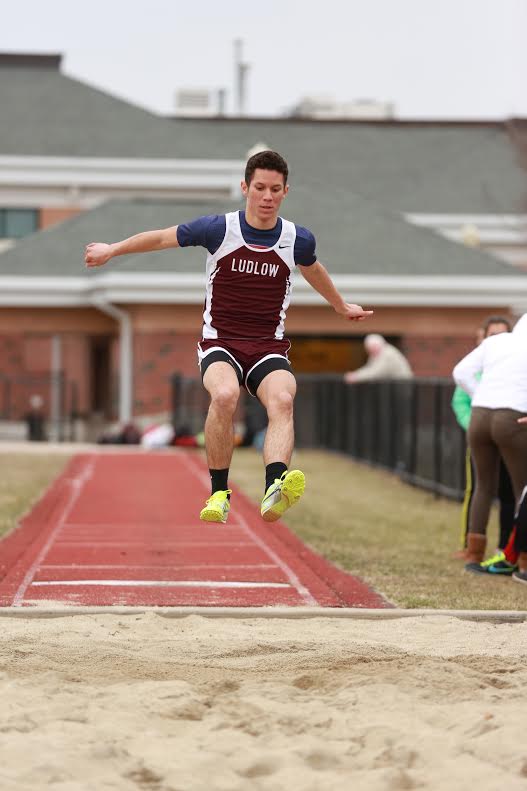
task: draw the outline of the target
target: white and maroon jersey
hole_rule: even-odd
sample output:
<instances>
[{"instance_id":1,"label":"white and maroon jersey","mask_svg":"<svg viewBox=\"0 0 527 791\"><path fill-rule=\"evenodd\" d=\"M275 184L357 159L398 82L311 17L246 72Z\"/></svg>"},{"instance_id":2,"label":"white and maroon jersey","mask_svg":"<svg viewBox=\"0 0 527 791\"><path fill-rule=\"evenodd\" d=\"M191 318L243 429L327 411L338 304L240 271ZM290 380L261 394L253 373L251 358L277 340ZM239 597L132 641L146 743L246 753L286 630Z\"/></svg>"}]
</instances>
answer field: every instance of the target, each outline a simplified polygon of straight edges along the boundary
<instances>
[{"instance_id":1,"label":"white and maroon jersey","mask_svg":"<svg viewBox=\"0 0 527 791\"><path fill-rule=\"evenodd\" d=\"M238 211L225 214L226 230L222 243L214 253L209 253L207 259L207 280L203 330L203 339L240 338L283 339L286 312L290 302L292 283L292 274L295 267L294 252L296 233L295 223L282 219L281 235L273 246L264 248L248 245L243 238Z\"/></svg>"}]
</instances>

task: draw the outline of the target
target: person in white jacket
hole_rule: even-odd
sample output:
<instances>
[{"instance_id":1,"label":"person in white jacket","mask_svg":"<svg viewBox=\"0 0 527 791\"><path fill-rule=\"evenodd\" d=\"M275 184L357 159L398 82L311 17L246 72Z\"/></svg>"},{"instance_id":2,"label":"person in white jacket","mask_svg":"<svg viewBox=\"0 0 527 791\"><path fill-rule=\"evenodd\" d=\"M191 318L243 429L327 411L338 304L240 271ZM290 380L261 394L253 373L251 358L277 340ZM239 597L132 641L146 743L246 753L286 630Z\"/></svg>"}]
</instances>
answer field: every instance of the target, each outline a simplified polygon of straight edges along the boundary
<instances>
[{"instance_id":1,"label":"person in white jacket","mask_svg":"<svg viewBox=\"0 0 527 791\"><path fill-rule=\"evenodd\" d=\"M512 332L495 335L486 339L455 366L453 376L457 384L472 397L472 414L468 432L468 441L476 469L476 485L470 518L467 546L467 564L482 563L486 546L486 530L490 509L496 488L500 454L503 459L511 477L515 498L519 502L527 480L527 312L517 322ZM527 552L520 552L520 572L527 572Z\"/></svg>"}]
</instances>

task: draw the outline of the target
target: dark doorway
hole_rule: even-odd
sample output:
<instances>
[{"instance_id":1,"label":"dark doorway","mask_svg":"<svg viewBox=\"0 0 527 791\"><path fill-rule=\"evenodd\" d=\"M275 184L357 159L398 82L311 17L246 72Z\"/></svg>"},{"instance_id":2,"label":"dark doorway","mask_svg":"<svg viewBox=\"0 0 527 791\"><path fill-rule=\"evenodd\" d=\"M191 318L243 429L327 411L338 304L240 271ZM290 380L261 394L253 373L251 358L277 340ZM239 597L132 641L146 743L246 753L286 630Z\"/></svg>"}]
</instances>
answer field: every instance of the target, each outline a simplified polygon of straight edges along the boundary
<instances>
[{"instance_id":1,"label":"dark doorway","mask_svg":"<svg viewBox=\"0 0 527 791\"><path fill-rule=\"evenodd\" d=\"M292 347L288 355L294 371L298 373L342 373L356 368L365 363L367 358L363 345L362 338L351 337L311 336L297 336L292 338Z\"/></svg>"},{"instance_id":2,"label":"dark doorway","mask_svg":"<svg viewBox=\"0 0 527 791\"><path fill-rule=\"evenodd\" d=\"M91 409L92 413L97 413L106 418L111 418L112 405L111 368L111 336L96 336L91 339L90 361L91 377Z\"/></svg>"},{"instance_id":3,"label":"dark doorway","mask_svg":"<svg viewBox=\"0 0 527 791\"><path fill-rule=\"evenodd\" d=\"M343 373L347 371L354 370L365 364L368 358L364 346L364 336L290 336L292 347L288 355L294 371L298 373ZM389 343L399 346L398 339L392 336L384 336Z\"/></svg>"}]
</instances>

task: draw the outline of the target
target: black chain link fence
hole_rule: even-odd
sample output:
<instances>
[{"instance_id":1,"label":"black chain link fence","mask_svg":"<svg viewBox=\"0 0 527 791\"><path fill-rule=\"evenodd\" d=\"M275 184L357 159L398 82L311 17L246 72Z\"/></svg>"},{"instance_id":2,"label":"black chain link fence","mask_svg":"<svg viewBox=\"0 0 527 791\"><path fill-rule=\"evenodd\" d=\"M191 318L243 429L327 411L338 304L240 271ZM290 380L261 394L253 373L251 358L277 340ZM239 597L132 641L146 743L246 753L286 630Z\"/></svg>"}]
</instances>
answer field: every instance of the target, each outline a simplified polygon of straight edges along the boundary
<instances>
[{"instance_id":1,"label":"black chain link fence","mask_svg":"<svg viewBox=\"0 0 527 791\"><path fill-rule=\"evenodd\" d=\"M465 436L455 419L450 405L454 387L450 380L433 378L368 382L346 385L340 375L297 375L298 391L295 403L295 444L297 448L319 448L345 453L353 458L397 473L403 480L446 497L462 499L464 490ZM172 413L175 427L187 426L193 434L202 431L209 401L200 381L175 375L172 380ZM244 394L246 406L250 406L249 413L254 416L255 403L248 404L249 395Z\"/></svg>"}]
</instances>

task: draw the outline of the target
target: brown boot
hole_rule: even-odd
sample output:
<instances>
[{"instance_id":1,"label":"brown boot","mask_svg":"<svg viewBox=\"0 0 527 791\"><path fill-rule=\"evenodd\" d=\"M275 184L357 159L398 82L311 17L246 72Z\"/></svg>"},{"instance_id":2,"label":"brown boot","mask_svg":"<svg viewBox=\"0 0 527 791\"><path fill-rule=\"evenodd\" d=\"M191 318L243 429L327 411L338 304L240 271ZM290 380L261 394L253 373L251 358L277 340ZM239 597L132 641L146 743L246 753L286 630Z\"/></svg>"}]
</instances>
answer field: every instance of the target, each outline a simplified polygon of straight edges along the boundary
<instances>
[{"instance_id":1,"label":"brown boot","mask_svg":"<svg viewBox=\"0 0 527 791\"><path fill-rule=\"evenodd\" d=\"M466 562L468 564L477 564L483 561L485 553L487 540L485 535L481 534L472 533L468 532L467 539Z\"/></svg>"}]
</instances>

